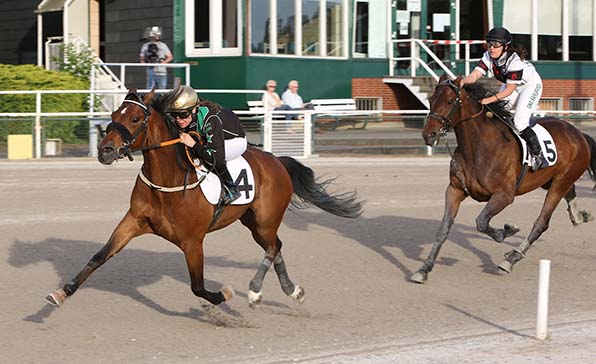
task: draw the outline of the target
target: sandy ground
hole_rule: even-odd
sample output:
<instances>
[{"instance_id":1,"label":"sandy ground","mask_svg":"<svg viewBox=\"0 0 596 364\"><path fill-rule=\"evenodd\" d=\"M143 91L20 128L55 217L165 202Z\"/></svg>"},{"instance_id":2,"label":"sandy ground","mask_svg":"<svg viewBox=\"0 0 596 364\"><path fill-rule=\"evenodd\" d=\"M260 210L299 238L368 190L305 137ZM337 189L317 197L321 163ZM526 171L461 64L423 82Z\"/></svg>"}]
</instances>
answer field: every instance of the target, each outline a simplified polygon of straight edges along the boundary
<instances>
[{"instance_id":1,"label":"sandy ground","mask_svg":"<svg viewBox=\"0 0 596 364\"><path fill-rule=\"evenodd\" d=\"M596 363L596 222L574 228L570 223L563 203L556 210L549 229L511 274L504 277L496 267L505 253L524 239L543 202L544 190L516 198L516 202L493 220L495 226L513 222L523 230L502 245L475 231L474 219L483 205L466 199L427 285L408 283L408 276L418 269L430 249L443 212L443 193L447 182L448 160L443 158L315 158L305 161L319 176L338 177L337 190L357 189L360 196L367 201L364 215L354 220L341 219L314 209L288 211L280 231L286 261L291 278L306 289L306 302L301 306L283 294L272 271L265 279L263 304L255 310L248 307L246 297L249 283L263 255L239 222L208 236L205 246L207 288L216 289L225 283L234 286L238 295L230 302L215 307L192 295L183 255L175 246L155 236L140 236L98 271L59 310L42 302L42 297L71 279L105 242L128 207L130 191L141 163L122 162L106 168L91 160L26 162L0 162L0 285L5 293L0 312L0 362L15 363L481 363ZM538 266L540 259L551 259L550 338L544 341L534 339ZM580 204L596 213L596 199L591 195L592 182L585 177L579 181Z\"/></svg>"}]
</instances>

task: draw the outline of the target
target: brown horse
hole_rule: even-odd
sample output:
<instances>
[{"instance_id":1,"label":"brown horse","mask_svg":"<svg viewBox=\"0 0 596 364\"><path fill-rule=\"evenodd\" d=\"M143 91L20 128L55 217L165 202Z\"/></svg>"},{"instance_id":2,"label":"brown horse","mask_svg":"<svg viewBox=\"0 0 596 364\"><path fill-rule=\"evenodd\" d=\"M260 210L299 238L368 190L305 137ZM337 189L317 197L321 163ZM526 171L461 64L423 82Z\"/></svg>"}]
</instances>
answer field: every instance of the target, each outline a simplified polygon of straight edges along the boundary
<instances>
[{"instance_id":1,"label":"brown horse","mask_svg":"<svg viewBox=\"0 0 596 364\"><path fill-rule=\"evenodd\" d=\"M548 191L541 211L529 235L519 247L505 254L505 259L498 267L506 272L511 272L513 265L522 259L532 244L548 229L551 215L562 198L566 200L571 221L575 225L594 219L588 212L578 210L574 183L588 168L593 181L596 168L596 144L592 138L580 132L567 122L551 117L540 118L539 123L548 130L554 139L558 154L558 161L552 166L525 174L521 161L521 154L516 137L505 123L487 114L484 106L477 101L491 92L480 83L458 87L461 77L452 81L443 76L430 99L430 112L422 135L427 145L432 146L452 128L455 132L457 143L450 165L450 181L445 193L445 206L444 215L432 249L421 268L411 276L411 280L418 283L424 283L433 267L440 249L447 237L462 201L468 196L479 202L488 202L476 219L477 230L487 234L498 243L520 231L515 225L505 224L501 230L490 226L491 219L514 201L515 196L524 194L540 187ZM490 105L493 111L505 118L510 117L502 104Z\"/></svg>"},{"instance_id":2,"label":"brown horse","mask_svg":"<svg viewBox=\"0 0 596 364\"><path fill-rule=\"evenodd\" d=\"M208 202L201 189L196 187L198 179L193 162L187 160L183 144L169 143L179 137L178 129L165 117L163 110L172 93L156 97L153 92L142 97L136 93L136 89L131 89L120 107L111 114L112 121L99 147L98 160L104 164L109 164L137 150L143 150L143 165L132 192L129 210L116 228L107 242L69 283L45 297L49 303L58 306L69 296L97 269L126 246L130 240L142 234L151 233L162 237L178 246L184 253L191 280L191 290L195 295L215 304L230 300L234 294L233 288L225 286L220 292L211 292L204 288L203 255L203 241L206 234L225 227L239 219L251 232L254 239L265 251L265 256L249 286L248 300L251 306L260 303L263 279L272 264L284 293L302 303L304 299L304 290L290 281L281 252L282 244L277 232L285 212L290 202L299 207L312 204L337 216L352 218L361 215L363 203L356 200L356 192L329 195L325 188L332 180L316 182L313 171L291 157L278 157L250 146L242 156L248 161L254 176L255 198L248 204L226 206L218 218L213 218L217 207ZM169 188L169 192L160 191L157 186ZM299 199L292 200L294 193Z\"/></svg>"}]
</instances>

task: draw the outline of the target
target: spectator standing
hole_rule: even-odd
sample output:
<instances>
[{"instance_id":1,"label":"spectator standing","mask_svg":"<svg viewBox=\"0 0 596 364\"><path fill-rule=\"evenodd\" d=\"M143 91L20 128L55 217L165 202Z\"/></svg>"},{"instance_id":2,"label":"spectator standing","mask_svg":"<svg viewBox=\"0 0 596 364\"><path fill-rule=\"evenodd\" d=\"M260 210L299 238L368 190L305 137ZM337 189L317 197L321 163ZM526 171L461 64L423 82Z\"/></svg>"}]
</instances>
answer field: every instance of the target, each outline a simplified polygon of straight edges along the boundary
<instances>
[{"instance_id":1,"label":"spectator standing","mask_svg":"<svg viewBox=\"0 0 596 364\"><path fill-rule=\"evenodd\" d=\"M140 63L147 63L164 64L169 63L174 59L169 48L165 43L160 41L163 32L159 26L152 26L149 31L149 41L142 45L140 53ZM146 68L146 88L151 90L154 86L158 89L165 89L167 86L167 68L163 66L151 66Z\"/></svg>"}]
</instances>

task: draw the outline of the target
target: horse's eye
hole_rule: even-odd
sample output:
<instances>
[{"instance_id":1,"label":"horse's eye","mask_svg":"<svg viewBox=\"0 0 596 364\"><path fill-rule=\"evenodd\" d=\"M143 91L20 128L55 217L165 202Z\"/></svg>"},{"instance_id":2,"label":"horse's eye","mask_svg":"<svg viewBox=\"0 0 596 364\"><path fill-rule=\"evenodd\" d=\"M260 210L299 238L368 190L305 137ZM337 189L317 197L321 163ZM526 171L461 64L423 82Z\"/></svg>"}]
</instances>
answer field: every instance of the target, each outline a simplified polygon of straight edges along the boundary
<instances>
[{"instance_id":1,"label":"horse's eye","mask_svg":"<svg viewBox=\"0 0 596 364\"><path fill-rule=\"evenodd\" d=\"M452 104L453 102L454 101L450 99L449 101L448 99L448 104Z\"/></svg>"},{"instance_id":2,"label":"horse's eye","mask_svg":"<svg viewBox=\"0 0 596 364\"><path fill-rule=\"evenodd\" d=\"M132 120L133 123L136 123L140 121L140 118L136 117L133 117Z\"/></svg>"}]
</instances>

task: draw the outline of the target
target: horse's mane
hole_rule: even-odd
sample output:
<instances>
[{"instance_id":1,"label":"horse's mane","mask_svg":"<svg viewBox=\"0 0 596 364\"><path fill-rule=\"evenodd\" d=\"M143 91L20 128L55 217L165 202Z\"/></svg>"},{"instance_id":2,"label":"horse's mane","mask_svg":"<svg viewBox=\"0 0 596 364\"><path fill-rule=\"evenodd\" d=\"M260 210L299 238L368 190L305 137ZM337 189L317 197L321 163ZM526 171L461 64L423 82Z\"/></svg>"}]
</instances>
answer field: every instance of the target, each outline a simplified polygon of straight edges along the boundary
<instances>
[{"instance_id":1,"label":"horse's mane","mask_svg":"<svg viewBox=\"0 0 596 364\"><path fill-rule=\"evenodd\" d=\"M492 89L486 84L482 82L474 82L476 83L466 84L463 87L469 94L472 98L479 102L484 98L495 95L496 92ZM506 108L508 102L505 100L501 100L494 103L489 104L488 106L490 110L505 120L510 120L512 116L511 112Z\"/></svg>"},{"instance_id":2,"label":"horse's mane","mask_svg":"<svg viewBox=\"0 0 596 364\"><path fill-rule=\"evenodd\" d=\"M180 137L179 130L173 119L165 112L166 108L173 100L176 96L174 91L164 94L156 95L150 105L154 111L158 113L161 119L165 124L171 138L176 139ZM179 143L174 146L176 149L176 163L180 169L185 170L190 168L189 162L188 162L185 149L183 143Z\"/></svg>"}]
</instances>

